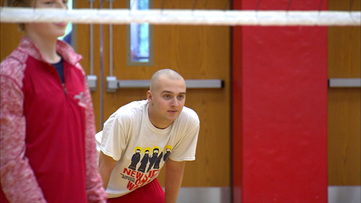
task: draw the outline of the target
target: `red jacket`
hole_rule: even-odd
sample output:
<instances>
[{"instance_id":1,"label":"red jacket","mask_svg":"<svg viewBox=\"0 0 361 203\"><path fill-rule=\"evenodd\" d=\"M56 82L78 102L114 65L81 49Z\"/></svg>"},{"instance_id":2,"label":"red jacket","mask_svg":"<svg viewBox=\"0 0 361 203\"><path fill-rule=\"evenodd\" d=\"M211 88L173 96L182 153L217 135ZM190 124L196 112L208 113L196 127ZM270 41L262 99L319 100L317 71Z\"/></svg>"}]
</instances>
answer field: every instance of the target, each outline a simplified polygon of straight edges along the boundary
<instances>
[{"instance_id":1,"label":"red jacket","mask_svg":"<svg viewBox=\"0 0 361 203\"><path fill-rule=\"evenodd\" d=\"M1 93L1 117L0 134L1 142L0 146L1 152L1 202L7 200L11 202L74 202L80 203L84 202L105 202L106 196L97 167L97 158L95 144L95 128L92 102L85 74L79 63L82 57L76 54L70 46L62 41L57 41L56 51L63 57L65 85L63 87L59 76L55 68L45 60L45 58L36 46L28 39L23 37L17 49L1 63L0 71Z\"/></svg>"}]
</instances>

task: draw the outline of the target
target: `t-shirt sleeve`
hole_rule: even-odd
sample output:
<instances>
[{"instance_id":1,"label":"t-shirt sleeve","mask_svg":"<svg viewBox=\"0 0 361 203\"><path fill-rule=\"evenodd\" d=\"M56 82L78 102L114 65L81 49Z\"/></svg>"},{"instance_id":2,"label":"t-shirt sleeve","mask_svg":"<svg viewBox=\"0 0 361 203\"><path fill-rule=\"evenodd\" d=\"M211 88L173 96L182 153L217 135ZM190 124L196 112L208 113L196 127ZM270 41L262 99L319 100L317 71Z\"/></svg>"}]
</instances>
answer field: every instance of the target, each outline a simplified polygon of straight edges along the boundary
<instances>
[{"instance_id":1,"label":"t-shirt sleeve","mask_svg":"<svg viewBox=\"0 0 361 203\"><path fill-rule=\"evenodd\" d=\"M111 157L115 160L118 161L120 158L126 146L127 139L125 134L126 130L124 125L121 122L122 119L115 115L116 116L111 116L104 124L100 146L100 150L105 154Z\"/></svg>"},{"instance_id":2,"label":"t-shirt sleeve","mask_svg":"<svg viewBox=\"0 0 361 203\"><path fill-rule=\"evenodd\" d=\"M200 124L198 116L194 111L191 111L191 113L185 121L182 121L185 126L183 133L179 135L178 141L175 144L169 157L171 160L176 161L191 161L195 160L196 149L198 138L200 128Z\"/></svg>"}]
</instances>

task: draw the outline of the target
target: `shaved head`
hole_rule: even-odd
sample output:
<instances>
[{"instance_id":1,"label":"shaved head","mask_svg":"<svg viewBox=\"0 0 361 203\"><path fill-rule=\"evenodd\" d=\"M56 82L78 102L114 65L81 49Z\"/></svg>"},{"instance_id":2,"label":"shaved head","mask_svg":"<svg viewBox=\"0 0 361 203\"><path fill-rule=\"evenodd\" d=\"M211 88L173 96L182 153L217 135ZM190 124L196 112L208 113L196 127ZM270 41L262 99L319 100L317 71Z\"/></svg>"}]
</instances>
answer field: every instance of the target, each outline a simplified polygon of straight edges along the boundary
<instances>
[{"instance_id":1,"label":"shaved head","mask_svg":"<svg viewBox=\"0 0 361 203\"><path fill-rule=\"evenodd\" d=\"M163 69L158 71L152 76L150 86L150 90L147 91L147 98L149 103L148 112L149 118L151 122L155 127L160 129L164 129L171 125L174 121L181 113L186 101L186 86L184 78L180 74L173 70L169 69Z\"/></svg>"},{"instance_id":2,"label":"shaved head","mask_svg":"<svg viewBox=\"0 0 361 203\"><path fill-rule=\"evenodd\" d=\"M150 87L150 91L154 92L155 91L158 89L159 85L160 79L164 77L171 80L184 80L184 79L180 74L173 70L169 69L162 69L153 74L153 75L151 79Z\"/></svg>"}]
</instances>

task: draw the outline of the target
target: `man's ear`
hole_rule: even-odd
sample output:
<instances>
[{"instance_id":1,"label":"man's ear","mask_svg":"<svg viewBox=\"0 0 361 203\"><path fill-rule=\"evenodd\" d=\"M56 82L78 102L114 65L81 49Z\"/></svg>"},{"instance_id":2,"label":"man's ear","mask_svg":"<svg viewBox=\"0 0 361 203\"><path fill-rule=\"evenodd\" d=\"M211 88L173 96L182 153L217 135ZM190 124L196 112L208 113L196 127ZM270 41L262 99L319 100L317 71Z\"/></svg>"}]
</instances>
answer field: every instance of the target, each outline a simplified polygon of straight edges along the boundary
<instances>
[{"instance_id":1,"label":"man's ear","mask_svg":"<svg viewBox=\"0 0 361 203\"><path fill-rule=\"evenodd\" d=\"M152 93L149 89L147 92L147 98L150 103L153 103Z\"/></svg>"}]
</instances>

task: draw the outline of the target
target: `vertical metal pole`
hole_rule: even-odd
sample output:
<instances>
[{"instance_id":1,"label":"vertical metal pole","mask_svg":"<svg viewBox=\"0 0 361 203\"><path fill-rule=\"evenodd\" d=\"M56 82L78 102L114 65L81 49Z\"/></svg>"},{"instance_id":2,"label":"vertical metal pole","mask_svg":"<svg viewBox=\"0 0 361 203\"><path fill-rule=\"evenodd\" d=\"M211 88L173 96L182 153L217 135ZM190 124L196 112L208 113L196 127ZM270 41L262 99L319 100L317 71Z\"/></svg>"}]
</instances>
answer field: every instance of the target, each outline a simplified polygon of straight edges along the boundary
<instances>
[{"instance_id":1,"label":"vertical metal pole","mask_svg":"<svg viewBox=\"0 0 361 203\"><path fill-rule=\"evenodd\" d=\"M90 24L90 75L93 75L93 24ZM93 2L96 0L88 0L90 3L90 9L93 9Z\"/></svg>"},{"instance_id":2,"label":"vertical metal pole","mask_svg":"<svg viewBox=\"0 0 361 203\"><path fill-rule=\"evenodd\" d=\"M103 24L100 24L100 50L101 60L100 58L101 64L101 72L100 76L101 84L100 93L101 97L100 104L100 112L101 110L100 117L100 123L101 129L102 131L103 125L103 113L104 109L103 98L103 89L104 85L103 72L103 63L104 65L103 58L103 39ZM103 0L101 0L100 3L100 9L104 8L103 7Z\"/></svg>"},{"instance_id":3,"label":"vertical metal pole","mask_svg":"<svg viewBox=\"0 0 361 203\"><path fill-rule=\"evenodd\" d=\"M109 59L110 76L113 76L113 48L112 43L113 45L113 39L112 35L113 33L113 29L112 24L109 24ZM115 0L108 0L109 4L109 9L112 9L112 2Z\"/></svg>"}]
</instances>

